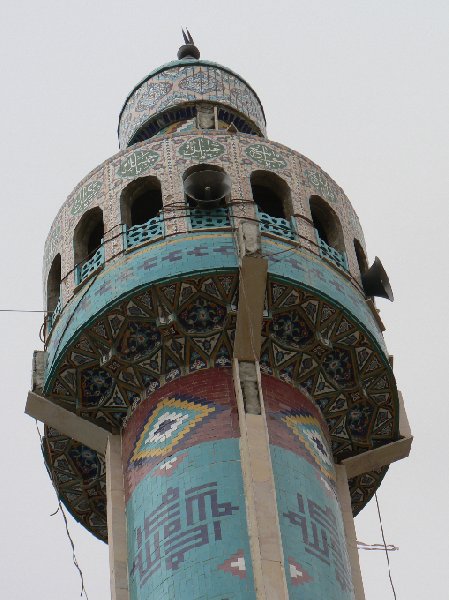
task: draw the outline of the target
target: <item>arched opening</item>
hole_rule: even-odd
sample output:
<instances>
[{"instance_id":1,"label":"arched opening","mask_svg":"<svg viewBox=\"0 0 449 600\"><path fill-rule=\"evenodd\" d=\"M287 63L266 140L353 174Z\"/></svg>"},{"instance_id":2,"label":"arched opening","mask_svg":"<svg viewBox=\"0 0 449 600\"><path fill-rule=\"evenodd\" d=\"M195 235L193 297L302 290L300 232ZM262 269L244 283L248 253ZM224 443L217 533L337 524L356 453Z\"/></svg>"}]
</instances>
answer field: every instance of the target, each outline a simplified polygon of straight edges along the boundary
<instances>
[{"instance_id":1,"label":"arched opening","mask_svg":"<svg viewBox=\"0 0 449 600\"><path fill-rule=\"evenodd\" d=\"M141 225L158 216L163 207L161 186L159 180L155 177L149 176L137 179L128 185L122 192L120 200L122 223L130 227L137 225Z\"/></svg>"},{"instance_id":2,"label":"arched opening","mask_svg":"<svg viewBox=\"0 0 449 600\"><path fill-rule=\"evenodd\" d=\"M75 228L74 237L74 253L75 265L79 265L92 257L102 245L104 234L103 212L99 207L95 207L85 213Z\"/></svg>"},{"instance_id":3,"label":"arched opening","mask_svg":"<svg viewBox=\"0 0 449 600\"><path fill-rule=\"evenodd\" d=\"M365 253L362 246L358 240L354 238L354 247L356 255L360 273L361 277L368 269L368 265Z\"/></svg>"},{"instance_id":4,"label":"arched opening","mask_svg":"<svg viewBox=\"0 0 449 600\"><path fill-rule=\"evenodd\" d=\"M327 244L341 253L345 252L343 232L339 219L335 213L323 199L318 196L312 196L310 199L310 210L314 226L318 234L319 238Z\"/></svg>"},{"instance_id":5,"label":"arched opening","mask_svg":"<svg viewBox=\"0 0 449 600\"><path fill-rule=\"evenodd\" d=\"M292 213L291 204L291 196L290 189L286 182L274 173L263 171L254 171L251 175L250 181L252 190L253 199L260 212L264 213L271 217L275 218L290 219Z\"/></svg>"},{"instance_id":6,"label":"arched opening","mask_svg":"<svg viewBox=\"0 0 449 600\"><path fill-rule=\"evenodd\" d=\"M124 248L129 250L134 247L139 246L155 238L160 238L163 234L163 223L162 214L163 206L161 185L158 179L153 176L149 176L136 179L132 182L123 190L120 198L121 216L123 225L124 243Z\"/></svg>"},{"instance_id":7,"label":"arched opening","mask_svg":"<svg viewBox=\"0 0 449 600\"><path fill-rule=\"evenodd\" d=\"M227 201L230 197L231 187L231 180L221 167L215 165L201 164L190 167L184 172L183 177L186 204L189 213L190 225L191 229L230 227L230 222Z\"/></svg>"},{"instance_id":8,"label":"arched opening","mask_svg":"<svg viewBox=\"0 0 449 600\"><path fill-rule=\"evenodd\" d=\"M47 280L46 299L47 309L48 313L53 313L57 307L60 297L61 275L61 257L58 253L54 258L51 265Z\"/></svg>"},{"instance_id":9,"label":"arched opening","mask_svg":"<svg viewBox=\"0 0 449 600\"><path fill-rule=\"evenodd\" d=\"M336 214L323 199L318 196L312 196L310 199L310 208L313 224L316 231L318 245L320 252L320 256L328 260L341 269L348 271L348 265L345 251L343 231L339 220Z\"/></svg>"}]
</instances>

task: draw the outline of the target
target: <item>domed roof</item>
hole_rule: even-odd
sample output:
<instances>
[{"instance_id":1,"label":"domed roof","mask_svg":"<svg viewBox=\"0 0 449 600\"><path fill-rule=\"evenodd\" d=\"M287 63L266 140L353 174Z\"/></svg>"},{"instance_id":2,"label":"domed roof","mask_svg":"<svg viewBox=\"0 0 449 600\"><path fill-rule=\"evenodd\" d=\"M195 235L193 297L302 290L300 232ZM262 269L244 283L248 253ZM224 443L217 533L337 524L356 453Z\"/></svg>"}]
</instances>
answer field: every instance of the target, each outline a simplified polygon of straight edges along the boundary
<instances>
[{"instance_id":1,"label":"domed roof","mask_svg":"<svg viewBox=\"0 0 449 600\"><path fill-rule=\"evenodd\" d=\"M120 149L139 141L136 136L143 127L168 111L175 109L185 112L186 119L194 114L189 108L200 102L206 102L229 109L249 122L249 126L255 129L257 133L265 136L266 123L262 105L256 93L246 81L231 69L207 60L187 57L166 63L154 70L135 86L128 96L120 112L118 129Z\"/></svg>"}]
</instances>

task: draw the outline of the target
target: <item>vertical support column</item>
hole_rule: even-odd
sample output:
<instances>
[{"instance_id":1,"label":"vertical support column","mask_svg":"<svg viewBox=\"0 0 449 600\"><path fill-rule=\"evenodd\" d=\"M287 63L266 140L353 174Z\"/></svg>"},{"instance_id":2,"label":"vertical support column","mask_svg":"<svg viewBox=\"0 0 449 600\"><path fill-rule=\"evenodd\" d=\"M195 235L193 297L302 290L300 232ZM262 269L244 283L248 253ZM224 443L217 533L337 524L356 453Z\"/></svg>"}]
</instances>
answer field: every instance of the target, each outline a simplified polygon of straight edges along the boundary
<instances>
[{"instance_id":1,"label":"vertical support column","mask_svg":"<svg viewBox=\"0 0 449 600\"><path fill-rule=\"evenodd\" d=\"M241 363L236 359L234 363L234 378L241 434L240 444L242 469L247 509L247 516L257 600L288 600L288 594L285 576L283 555L278 518L277 504L268 437L262 398L258 363L250 362ZM252 414L245 410L249 396ZM254 402L256 393L260 403ZM255 409L259 403L259 412Z\"/></svg>"},{"instance_id":2,"label":"vertical support column","mask_svg":"<svg viewBox=\"0 0 449 600\"><path fill-rule=\"evenodd\" d=\"M109 435L106 450L106 475L107 509L108 541L109 549L111 600L129 600L127 558L127 543L126 526L124 485L122 465L121 435Z\"/></svg>"},{"instance_id":3,"label":"vertical support column","mask_svg":"<svg viewBox=\"0 0 449 600\"><path fill-rule=\"evenodd\" d=\"M340 503L343 520L347 549L351 568L352 580L354 588L355 600L365 600L364 588L361 574L357 544L356 532L352 512L351 501L346 470L345 465L335 465L336 473L336 489L338 498Z\"/></svg>"}]
</instances>

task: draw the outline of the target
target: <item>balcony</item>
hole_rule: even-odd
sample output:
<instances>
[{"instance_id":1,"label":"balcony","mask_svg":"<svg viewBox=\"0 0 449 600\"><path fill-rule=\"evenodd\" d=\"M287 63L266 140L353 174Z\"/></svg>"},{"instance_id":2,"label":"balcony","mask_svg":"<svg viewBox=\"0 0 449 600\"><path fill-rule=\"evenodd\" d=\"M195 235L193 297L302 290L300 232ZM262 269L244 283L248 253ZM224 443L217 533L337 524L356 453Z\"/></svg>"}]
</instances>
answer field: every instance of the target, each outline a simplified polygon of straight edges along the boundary
<instances>
[{"instance_id":1,"label":"balcony","mask_svg":"<svg viewBox=\"0 0 449 600\"><path fill-rule=\"evenodd\" d=\"M347 258L345 253L341 253L331 246L326 243L319 235L318 231L315 228L316 237L320 251L320 256L331 262L340 269L346 272L350 271L349 270L348 265Z\"/></svg>"},{"instance_id":2,"label":"balcony","mask_svg":"<svg viewBox=\"0 0 449 600\"><path fill-rule=\"evenodd\" d=\"M261 211L256 206L256 212L260 225L261 232L264 232L293 240L295 236L291 221L286 219L273 217Z\"/></svg>"},{"instance_id":3,"label":"balcony","mask_svg":"<svg viewBox=\"0 0 449 600\"><path fill-rule=\"evenodd\" d=\"M124 250L129 250L153 240L164 236L164 222L162 214L159 215L149 220L145 223L129 227L126 225L123 226Z\"/></svg>"},{"instance_id":4,"label":"balcony","mask_svg":"<svg viewBox=\"0 0 449 600\"><path fill-rule=\"evenodd\" d=\"M189 210L190 223L190 227L192 230L201 229L210 229L230 227L230 220L228 208L199 209L193 208Z\"/></svg>"},{"instance_id":5,"label":"balcony","mask_svg":"<svg viewBox=\"0 0 449 600\"><path fill-rule=\"evenodd\" d=\"M60 294L57 304L56 305L56 306L52 312L48 314L47 321L47 334L49 334L53 327L62 310L62 299Z\"/></svg>"},{"instance_id":6,"label":"balcony","mask_svg":"<svg viewBox=\"0 0 449 600\"><path fill-rule=\"evenodd\" d=\"M103 266L105 258L104 252L103 239L101 245L91 257L80 264L76 265L74 273L75 275L75 286L79 285L88 278L95 272Z\"/></svg>"}]
</instances>

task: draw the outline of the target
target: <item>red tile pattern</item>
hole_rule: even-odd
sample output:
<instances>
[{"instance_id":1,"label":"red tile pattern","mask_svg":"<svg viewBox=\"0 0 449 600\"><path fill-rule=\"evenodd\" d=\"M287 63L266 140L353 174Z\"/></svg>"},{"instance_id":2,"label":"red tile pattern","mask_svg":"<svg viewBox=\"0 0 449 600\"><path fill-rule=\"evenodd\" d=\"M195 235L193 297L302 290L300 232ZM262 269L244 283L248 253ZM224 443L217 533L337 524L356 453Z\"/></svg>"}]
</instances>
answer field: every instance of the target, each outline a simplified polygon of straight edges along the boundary
<instances>
[{"instance_id":1,"label":"red tile pattern","mask_svg":"<svg viewBox=\"0 0 449 600\"><path fill-rule=\"evenodd\" d=\"M123 432L123 454L126 496L129 497L136 485L157 465L176 453L201 443L228 438L236 438L240 436L239 429L237 407L231 370L223 368L213 368L205 371L200 371L176 380L153 392L140 404L132 415ZM130 462L137 442L140 437L144 427L152 413L161 401L170 396L176 396L203 403L209 404L217 409L209 414L207 418L200 422L172 448L165 454L149 458L137 463Z\"/></svg>"}]
</instances>

